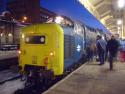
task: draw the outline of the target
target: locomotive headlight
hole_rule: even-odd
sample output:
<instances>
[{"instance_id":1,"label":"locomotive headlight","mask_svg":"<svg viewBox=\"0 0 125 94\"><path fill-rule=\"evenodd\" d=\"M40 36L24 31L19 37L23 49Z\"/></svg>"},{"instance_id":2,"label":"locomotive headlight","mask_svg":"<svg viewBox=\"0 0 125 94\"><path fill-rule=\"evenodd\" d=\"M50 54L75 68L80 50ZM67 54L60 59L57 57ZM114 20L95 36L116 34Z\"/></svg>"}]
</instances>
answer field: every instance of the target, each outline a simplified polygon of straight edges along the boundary
<instances>
[{"instance_id":1,"label":"locomotive headlight","mask_svg":"<svg viewBox=\"0 0 125 94\"><path fill-rule=\"evenodd\" d=\"M45 41L45 37L41 37L40 40L40 42L44 43Z\"/></svg>"},{"instance_id":2,"label":"locomotive headlight","mask_svg":"<svg viewBox=\"0 0 125 94\"><path fill-rule=\"evenodd\" d=\"M50 56L54 56L55 54L54 50L53 52L52 50L50 53Z\"/></svg>"},{"instance_id":3,"label":"locomotive headlight","mask_svg":"<svg viewBox=\"0 0 125 94\"><path fill-rule=\"evenodd\" d=\"M25 41L28 42L29 42L29 37L26 37Z\"/></svg>"}]
</instances>

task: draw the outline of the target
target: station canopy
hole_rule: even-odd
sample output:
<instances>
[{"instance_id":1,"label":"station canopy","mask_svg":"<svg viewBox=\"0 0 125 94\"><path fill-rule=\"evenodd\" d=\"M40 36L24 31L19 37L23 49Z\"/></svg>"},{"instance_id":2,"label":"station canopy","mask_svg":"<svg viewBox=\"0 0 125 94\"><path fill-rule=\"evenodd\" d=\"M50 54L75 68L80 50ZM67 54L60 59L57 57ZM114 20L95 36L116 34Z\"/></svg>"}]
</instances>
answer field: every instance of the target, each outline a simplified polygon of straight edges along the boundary
<instances>
[{"instance_id":1,"label":"station canopy","mask_svg":"<svg viewBox=\"0 0 125 94\"><path fill-rule=\"evenodd\" d=\"M80 3L91 13L99 20L100 20L101 23L110 31L115 34L116 34L116 33L120 35L120 37L125 38L125 0L79 0Z\"/></svg>"}]
</instances>

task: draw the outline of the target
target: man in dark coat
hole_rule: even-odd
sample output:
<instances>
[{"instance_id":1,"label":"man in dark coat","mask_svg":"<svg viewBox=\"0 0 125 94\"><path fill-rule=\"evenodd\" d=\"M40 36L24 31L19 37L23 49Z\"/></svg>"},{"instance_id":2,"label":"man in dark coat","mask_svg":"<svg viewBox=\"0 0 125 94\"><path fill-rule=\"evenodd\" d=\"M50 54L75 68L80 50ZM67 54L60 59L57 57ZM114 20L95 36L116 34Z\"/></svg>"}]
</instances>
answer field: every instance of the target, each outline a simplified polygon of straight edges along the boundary
<instances>
[{"instance_id":1,"label":"man in dark coat","mask_svg":"<svg viewBox=\"0 0 125 94\"><path fill-rule=\"evenodd\" d=\"M113 35L109 41L108 41L107 45L107 49L109 53L109 62L110 70L114 69L113 68L113 60L117 55L119 44L119 43L115 38Z\"/></svg>"},{"instance_id":2,"label":"man in dark coat","mask_svg":"<svg viewBox=\"0 0 125 94\"><path fill-rule=\"evenodd\" d=\"M103 65L105 60L105 56L106 46L106 41L101 38L103 37L99 35L98 34L96 43L98 55L100 63L99 65Z\"/></svg>"}]
</instances>

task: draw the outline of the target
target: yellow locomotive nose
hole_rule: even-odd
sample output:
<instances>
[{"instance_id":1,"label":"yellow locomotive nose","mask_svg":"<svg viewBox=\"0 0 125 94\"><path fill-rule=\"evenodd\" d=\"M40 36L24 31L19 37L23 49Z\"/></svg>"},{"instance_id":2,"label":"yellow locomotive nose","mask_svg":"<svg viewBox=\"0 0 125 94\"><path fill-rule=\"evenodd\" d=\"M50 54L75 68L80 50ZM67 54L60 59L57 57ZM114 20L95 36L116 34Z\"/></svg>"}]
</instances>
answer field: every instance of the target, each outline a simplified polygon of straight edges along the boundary
<instances>
[{"instance_id":1,"label":"yellow locomotive nose","mask_svg":"<svg viewBox=\"0 0 125 94\"><path fill-rule=\"evenodd\" d=\"M22 65L23 69L27 67L35 67L42 68L46 70L53 70L55 76L56 75L62 75L64 67L64 36L63 29L57 24L52 24L54 23L50 24L41 24L29 26L22 28L20 44L21 53L19 50L18 54L19 53L20 60L19 58L19 61L21 67ZM23 71L25 71L24 69Z\"/></svg>"}]
</instances>

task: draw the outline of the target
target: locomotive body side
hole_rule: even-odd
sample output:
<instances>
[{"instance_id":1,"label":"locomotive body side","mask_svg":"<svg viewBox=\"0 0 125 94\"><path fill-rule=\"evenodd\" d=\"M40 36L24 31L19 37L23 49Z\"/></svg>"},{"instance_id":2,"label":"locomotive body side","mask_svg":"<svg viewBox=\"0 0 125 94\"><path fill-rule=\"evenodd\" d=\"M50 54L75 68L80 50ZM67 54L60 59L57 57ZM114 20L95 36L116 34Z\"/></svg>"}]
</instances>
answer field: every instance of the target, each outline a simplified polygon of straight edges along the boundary
<instances>
[{"instance_id":1,"label":"locomotive body side","mask_svg":"<svg viewBox=\"0 0 125 94\"><path fill-rule=\"evenodd\" d=\"M75 21L73 26L68 26L62 27L64 31L64 69L66 70L70 68L71 66L77 64L75 63L79 63L80 58L81 59L84 52L84 30L82 26L78 23L75 23Z\"/></svg>"}]
</instances>

